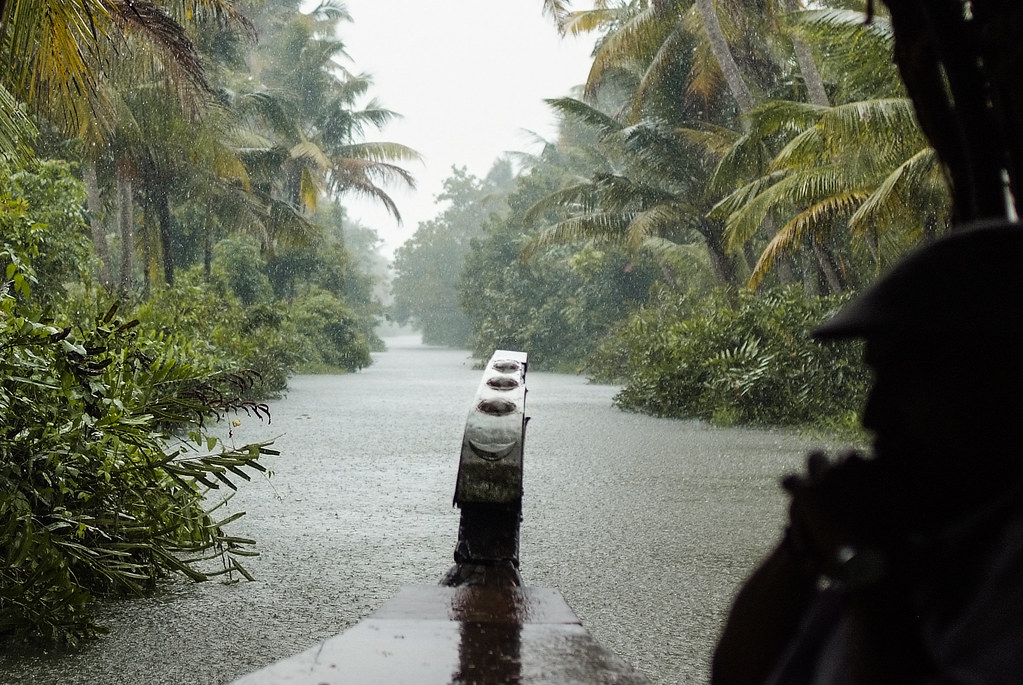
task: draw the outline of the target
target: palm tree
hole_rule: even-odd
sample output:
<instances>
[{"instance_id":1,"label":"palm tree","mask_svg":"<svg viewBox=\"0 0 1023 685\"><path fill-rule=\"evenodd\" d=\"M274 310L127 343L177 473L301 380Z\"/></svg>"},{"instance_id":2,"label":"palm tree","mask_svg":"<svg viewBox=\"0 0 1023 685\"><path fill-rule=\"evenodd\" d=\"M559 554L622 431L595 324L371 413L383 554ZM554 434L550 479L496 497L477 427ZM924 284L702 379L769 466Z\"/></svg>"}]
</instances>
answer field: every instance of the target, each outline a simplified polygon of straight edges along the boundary
<instances>
[{"instance_id":1,"label":"palm tree","mask_svg":"<svg viewBox=\"0 0 1023 685\"><path fill-rule=\"evenodd\" d=\"M714 0L695 0L695 5L698 11L706 33L711 51L728 85L730 91L741 113L748 112L753 105L754 98L733 56L721 26L717 13Z\"/></svg>"},{"instance_id":2,"label":"palm tree","mask_svg":"<svg viewBox=\"0 0 1023 685\"><path fill-rule=\"evenodd\" d=\"M768 219L783 227L773 233L752 273L750 285L756 288L781 254L793 254L808 244L812 248L858 241L870 255L877 271L915 242L948 222L949 202L940 165L916 124L912 103L902 95L893 70L876 55L885 55L891 45L890 27L885 19L877 16L871 26L864 27L861 14L833 11L807 12L804 26L810 34L829 37L832 59L829 68L845 71L845 83L835 93L859 95L867 90L883 96L826 107L783 101L767 103L749 114L750 134L738 144L770 140L775 153L764 171L720 201L711 215L727 219L729 246L734 249L749 242ZM832 257L818 260L833 291L846 287L838 270L829 267ZM836 233L847 230L849 238L838 238ZM743 156L733 149L732 157Z\"/></svg>"},{"instance_id":3,"label":"palm tree","mask_svg":"<svg viewBox=\"0 0 1023 685\"><path fill-rule=\"evenodd\" d=\"M238 105L253 122L251 142L242 152L254 170L253 177L265 193L308 211L314 209L317 198L328 192L336 195L357 194L377 199L397 219L401 220L397 206L382 186L394 182L413 187L413 176L397 163L420 160L417 152L397 143L363 141L369 130L381 128L398 115L372 101L361 109L357 104L372 84L368 76L349 73L339 61L344 57L344 44L333 36L337 23L348 17L341 5L326 1L308 14L299 14L285 26L275 45L274 60L257 75L261 89L239 96Z\"/></svg>"},{"instance_id":4,"label":"palm tree","mask_svg":"<svg viewBox=\"0 0 1023 685\"><path fill-rule=\"evenodd\" d=\"M104 123L111 111L98 86L103 66L122 64L118 59L124 49L134 44L146 44L157 60L181 82L202 89L207 87L200 61L182 26L158 5L146 0L62 0L42 2L38 0L4 0L0 5L0 37L5 51L0 81L14 99L25 103L72 134L93 121Z\"/></svg>"},{"instance_id":5,"label":"palm tree","mask_svg":"<svg viewBox=\"0 0 1023 685\"><path fill-rule=\"evenodd\" d=\"M759 93L777 89L787 65L771 63L770 56L783 35L789 38L810 98L821 107L829 104L823 81L804 39L785 22L776 21L764 30L765 20L761 12L752 10L730 18L728 26L722 26L712 0L691 2L601 2L592 10L571 12L565 3L547 3L548 12L557 19L562 31L577 33L601 29L607 32L599 44L587 83L586 94L593 99L610 80L637 71L624 118L634 124L649 118L673 122L676 137L707 145L701 157L721 157L724 143L743 147L743 136L724 129L740 130L746 126L743 117L757 101L743 71L755 76ZM685 220L682 225L697 225L722 280L731 280L736 268L729 263L720 216ZM745 160L744 172L726 183L727 175L711 166L701 165L705 186L695 197L706 198L713 193L727 193L762 171L765 155L761 152ZM772 16L788 18L796 0L782 0L772 5ZM665 108L663 93L681 92L686 95ZM685 207L710 209L712 202L690 198ZM735 59L727 35L739 47L744 58L742 68ZM769 36L757 43L750 40L752 35Z\"/></svg>"},{"instance_id":6,"label":"palm tree","mask_svg":"<svg viewBox=\"0 0 1023 685\"><path fill-rule=\"evenodd\" d=\"M524 223L533 223L552 212L560 218L542 230L526 249L526 257L539 248L559 243L581 240L594 240L614 243L632 249L647 249L661 258L666 275L670 272L663 259L668 256L685 258L686 247L694 243L704 244L717 281L723 285L735 285L736 270L723 249L723 222L706 216L710 207L701 180L707 176L715 160L704 152L703 148L669 125L649 119L627 126L587 104L571 98L548 101L557 111L594 131L604 160L601 170L544 198L526 213Z\"/></svg>"},{"instance_id":7,"label":"palm tree","mask_svg":"<svg viewBox=\"0 0 1023 685\"><path fill-rule=\"evenodd\" d=\"M751 278L751 286L756 288L779 255L796 250L804 238L811 236L816 244L857 245L868 250L876 273L919 240L933 236L938 227L948 225L950 205L942 167L916 125L910 101L900 98L851 103L817 111L816 121L789 143L770 165L771 176L754 182L720 203L719 214L736 207L736 197L745 196L745 204L727 217L731 239L739 243L747 238L755 217L770 214L783 226L768 243ZM831 289L842 289L833 281Z\"/></svg>"},{"instance_id":8,"label":"palm tree","mask_svg":"<svg viewBox=\"0 0 1023 685\"><path fill-rule=\"evenodd\" d=\"M4 69L0 73L0 124L14 99L2 97L7 93L28 103L33 111L54 123L70 137L79 136L86 142L84 170L97 252L102 261L101 282L109 284L112 279L102 222L100 183L96 173L98 160L110 149L121 151L112 165L116 172L118 219L122 240L120 291L123 296L131 291L133 275L134 225L132 183L139 165L125 154L140 140L135 122L121 90L125 85L156 78L163 83L165 92L174 94L175 105L195 117L208 100L210 91L198 54L182 22L210 19L251 30L247 22L224 0L174 3L179 22L164 8L146 0L63 0L43 3L36 0L6 0L0 3L0 36L7 51ZM0 145L10 151L10 135L6 146L0 136Z\"/></svg>"}]
</instances>

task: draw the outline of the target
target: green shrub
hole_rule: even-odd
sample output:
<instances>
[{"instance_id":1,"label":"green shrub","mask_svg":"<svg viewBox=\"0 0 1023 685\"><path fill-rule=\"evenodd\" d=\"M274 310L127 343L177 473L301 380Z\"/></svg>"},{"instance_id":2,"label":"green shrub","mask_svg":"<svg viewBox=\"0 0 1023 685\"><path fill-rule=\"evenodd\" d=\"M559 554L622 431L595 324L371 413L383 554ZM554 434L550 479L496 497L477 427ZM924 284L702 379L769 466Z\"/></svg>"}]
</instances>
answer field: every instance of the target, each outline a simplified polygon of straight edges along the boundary
<instances>
[{"instance_id":1,"label":"green shrub","mask_svg":"<svg viewBox=\"0 0 1023 685\"><path fill-rule=\"evenodd\" d=\"M615 402L623 408L663 416L699 418L718 423L847 427L862 405L870 378L856 343L812 341L807 334L841 303L841 299L810 299L798 287L791 287L756 294L719 292L695 302L663 290L650 306L635 314L589 362L601 380L619 380L625 385Z\"/></svg>"},{"instance_id":2,"label":"green shrub","mask_svg":"<svg viewBox=\"0 0 1023 685\"><path fill-rule=\"evenodd\" d=\"M220 240L214 247L211 266L210 283L220 295L232 294L245 307L270 301L274 293L269 279L265 271L259 243L254 237L239 235Z\"/></svg>"},{"instance_id":3,"label":"green shrub","mask_svg":"<svg viewBox=\"0 0 1023 685\"><path fill-rule=\"evenodd\" d=\"M34 221L32 207L20 200L9 200L1 219L5 225L29 230L4 233L0 254L5 283L0 288L0 634L26 634L72 641L97 629L89 614L89 603L95 595L142 591L168 572L178 572L198 581L223 573L247 575L237 558L251 554L251 541L228 535L224 527L238 516L217 520L206 499L207 491L265 469L258 461L268 444L229 448L204 434L203 422L235 410L266 416L266 407L238 397L253 384L252 374L217 371L207 342L116 317L116 307L93 312L106 296L84 282L64 288L64 297L52 286L59 262L40 258L41 241L60 229ZM199 326L206 316L181 307L165 314ZM50 270L49 282L40 279L32 265L34 257Z\"/></svg>"},{"instance_id":4,"label":"green shrub","mask_svg":"<svg viewBox=\"0 0 1023 685\"><path fill-rule=\"evenodd\" d=\"M66 284L87 281L92 267L91 244L82 208L85 200L84 188L72 175L66 162L54 160L36 160L31 170L24 169L8 176L0 177L0 235L5 243L16 247L21 257L32 263L32 277L36 282L34 301L41 306L62 306Z\"/></svg>"},{"instance_id":5,"label":"green shrub","mask_svg":"<svg viewBox=\"0 0 1023 685\"><path fill-rule=\"evenodd\" d=\"M136 313L146 332L146 336L159 340L177 358L209 371L230 371L242 369L255 373L261 382L254 387L250 397L274 397L286 388L288 377L302 359L299 350L301 343L291 330L282 309L268 302L259 302L247 307L230 291L224 292L202 283L200 271L193 269L180 274L175 286L154 292L148 301L139 307Z\"/></svg>"},{"instance_id":6,"label":"green shrub","mask_svg":"<svg viewBox=\"0 0 1023 685\"><path fill-rule=\"evenodd\" d=\"M231 479L250 478L246 470L266 470L257 460L270 451L264 443L232 449L203 434L201 424L212 416L239 409L265 417L266 407L237 399L237 391L251 382L241 374L209 374L166 356L159 341L140 339L138 322L117 319L113 308L92 325L75 329L45 321L6 291L0 298L0 633L28 634L71 641L97 630L87 608L94 595L140 592L171 571L199 581L225 572L249 576L237 559L254 553L249 548L253 541L231 536L223 528L238 516L218 520L205 499L209 488L235 487ZM8 260L7 276L15 276L18 268Z\"/></svg>"},{"instance_id":7,"label":"green shrub","mask_svg":"<svg viewBox=\"0 0 1023 685\"><path fill-rule=\"evenodd\" d=\"M290 315L295 334L301 340L302 370L315 372L332 369L355 371L371 364L370 347L357 317L340 298L329 292L316 287L310 287L305 294L296 298Z\"/></svg>"}]
</instances>

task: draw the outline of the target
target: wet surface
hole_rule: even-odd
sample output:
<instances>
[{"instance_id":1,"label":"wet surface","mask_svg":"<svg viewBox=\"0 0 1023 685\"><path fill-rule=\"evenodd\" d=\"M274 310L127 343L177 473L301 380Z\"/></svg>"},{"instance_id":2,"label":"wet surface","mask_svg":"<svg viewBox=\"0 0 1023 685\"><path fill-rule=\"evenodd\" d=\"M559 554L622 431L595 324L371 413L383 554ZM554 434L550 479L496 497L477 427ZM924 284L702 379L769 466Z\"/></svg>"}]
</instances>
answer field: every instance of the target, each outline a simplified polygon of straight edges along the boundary
<instances>
[{"instance_id":1,"label":"wet surface","mask_svg":"<svg viewBox=\"0 0 1023 685\"><path fill-rule=\"evenodd\" d=\"M238 444L277 435L282 455L266 462L276 472L270 481L254 479L226 506L248 513L232 527L237 535L256 537L261 554L246 565L258 580L235 584L175 582L148 598L104 603L98 614L112 632L73 654L20 652L0 655L0 683L218 685L304 650L356 624L407 585L435 584L450 567L459 514L451 505L463 428L481 374L461 352L416 346L407 340L393 340L374 366L353 375L296 377L287 398L272 404L273 422L269 427L244 417L233 435ZM777 483L778 475L797 466L810 445L789 433L709 428L697 422L660 420L618 411L611 406L614 387L588 385L579 377L529 372L522 537L522 575L527 585L557 588L596 639L660 684L705 682L710 651L733 591L779 533L784 504Z\"/></svg>"},{"instance_id":2,"label":"wet surface","mask_svg":"<svg viewBox=\"0 0 1023 685\"><path fill-rule=\"evenodd\" d=\"M234 685L326 684L388 685L600 685L651 685L645 677L599 644L585 631L558 591L547 588L405 586L398 595L352 629L292 657L235 681Z\"/></svg>"}]
</instances>

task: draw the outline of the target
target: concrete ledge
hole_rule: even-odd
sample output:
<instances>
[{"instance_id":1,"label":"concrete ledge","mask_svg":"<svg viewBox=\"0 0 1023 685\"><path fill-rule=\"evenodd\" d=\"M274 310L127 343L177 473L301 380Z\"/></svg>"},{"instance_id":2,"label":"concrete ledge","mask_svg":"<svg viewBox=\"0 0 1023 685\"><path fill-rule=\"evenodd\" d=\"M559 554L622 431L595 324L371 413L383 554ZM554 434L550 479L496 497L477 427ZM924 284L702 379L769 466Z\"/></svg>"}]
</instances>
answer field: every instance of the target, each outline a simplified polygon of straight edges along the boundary
<instances>
[{"instance_id":1,"label":"concrete ledge","mask_svg":"<svg viewBox=\"0 0 1023 685\"><path fill-rule=\"evenodd\" d=\"M592 638L556 589L517 587L496 588L473 586L454 588L434 586L409 586L357 626L302 653L234 681L234 685L306 684L311 685L438 685L465 684L494 685L585 684L650 685L647 679Z\"/></svg>"}]
</instances>

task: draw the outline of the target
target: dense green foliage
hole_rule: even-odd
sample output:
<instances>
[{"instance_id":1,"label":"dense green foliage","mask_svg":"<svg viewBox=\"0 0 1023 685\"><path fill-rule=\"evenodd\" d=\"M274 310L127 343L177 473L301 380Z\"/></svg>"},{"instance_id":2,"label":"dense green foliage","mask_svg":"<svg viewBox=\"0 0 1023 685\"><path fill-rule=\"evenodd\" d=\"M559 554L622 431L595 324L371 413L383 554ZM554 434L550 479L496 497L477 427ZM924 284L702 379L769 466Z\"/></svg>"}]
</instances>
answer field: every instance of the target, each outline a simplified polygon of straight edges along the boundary
<instances>
[{"instance_id":1,"label":"dense green foliage","mask_svg":"<svg viewBox=\"0 0 1023 685\"><path fill-rule=\"evenodd\" d=\"M230 489L265 468L258 459L270 451L265 443L235 447L208 436L206 425L237 412L269 418L258 397L284 389L288 374L303 364L333 369L358 369L368 364L374 302L366 279L338 239L279 251L281 262L290 260L285 291L277 295L257 241L239 235L214 246L208 278L201 264L179 271L174 286L155 288L147 300L119 315L111 297L90 280L95 258L82 209L84 190L66 162L40 162L0 181L0 266L6 270L0 301L0 634L27 634L72 641L96 631L88 605L98 595L142 592L169 572L200 580L223 574L248 577L238 559L252 553L252 541L230 535L226 526L238 516L217 513L221 500L209 496L209 488ZM344 303L348 291L363 308L358 315ZM289 293L297 304L283 306Z\"/></svg>"},{"instance_id":2,"label":"dense green foliage","mask_svg":"<svg viewBox=\"0 0 1023 685\"><path fill-rule=\"evenodd\" d=\"M226 529L240 514L220 513L223 502L211 489L229 489L267 468L258 460L270 451L265 443L234 447L209 436L209 424L240 412L269 419L260 398L281 392L294 370L351 371L365 367L382 344L376 336L380 266L375 233L349 222L338 198L353 192L374 197L397 217L397 208L377 182L411 183L411 176L395 162L418 159L415 152L394 143L366 142L366 134L395 116L375 103L360 109L370 78L337 69L344 47L334 34L347 15L342 5L326 2L305 15L294 2L245 3L251 19L225 0L131 7L103 0L26 2L0 4L0 32L7 56L0 70L0 304L0 635L18 634L73 641L96 630L88 605L95 596L144 591L170 572L201 580L220 575L249 577L238 559L252 553L253 541L233 536ZM259 25L264 42L256 45L253 21Z\"/></svg>"},{"instance_id":3,"label":"dense green foliage","mask_svg":"<svg viewBox=\"0 0 1023 685\"><path fill-rule=\"evenodd\" d=\"M0 226L3 240L15 251L8 254L8 260L19 254L31 260L33 277L37 285L34 289L35 301L44 307L62 302L68 294L66 286L89 278L92 270L91 260L93 253L83 219L84 188L72 175L69 165L63 162L52 160L39 162L32 170L24 168L8 176L0 176Z\"/></svg>"},{"instance_id":4,"label":"dense green foliage","mask_svg":"<svg viewBox=\"0 0 1023 685\"><path fill-rule=\"evenodd\" d=\"M108 315L88 328L58 328L28 316L9 293L0 304L0 522L0 633L29 631L46 638L75 639L95 629L88 610L90 600L99 594L140 592L171 571L199 580L232 571L248 577L238 558L249 554L252 541L230 535L224 527L237 516L216 516L217 505L206 498L207 488L234 487L233 480L250 478L246 471L266 471L257 459L270 451L266 445L226 446L195 429L213 413L239 409L265 415L261 406L235 398L252 381L240 375L209 373L167 357L162 344L140 338L137 325Z\"/></svg>"},{"instance_id":5,"label":"dense green foliage","mask_svg":"<svg viewBox=\"0 0 1023 685\"><path fill-rule=\"evenodd\" d=\"M517 206L502 224L492 220L468 259L463 282L463 304L473 323L475 351L483 357L493 346L520 346L567 369L586 363L594 378L624 383L619 405L659 415L696 417L716 422L854 427L868 379L856 347L813 343L806 335L837 305L868 283L914 245L948 230L950 204L939 164L921 134L891 60L892 43L888 17L879 6L871 24L863 23L863 3L815 3L813 11L772 4L734 3L726 17L708 0L690 3L613 2L575 12L568 2L545 3L563 32L599 34L592 66L583 94L549 101L563 122L558 136L517 180L515 195L528 196L533 206ZM634 288L622 287L619 257L629 266L656 263L658 285L648 302ZM591 269L597 256L613 267L608 273ZM540 175L547 179L543 193L528 195ZM710 278L721 289L708 295Z\"/></svg>"},{"instance_id":6,"label":"dense green foliage","mask_svg":"<svg viewBox=\"0 0 1023 685\"><path fill-rule=\"evenodd\" d=\"M375 334L381 268L372 231L349 223L339 199L352 193L377 199L396 218L399 212L380 182L413 183L402 163L419 157L405 146L366 139L396 115L367 98L371 79L346 68L338 27L350 18L342 4L327 0L304 14L293 0L244 5L251 18L226 0L178 3L145 15L109 0L39 2L0 3L0 34L12 57L0 69L0 261L6 270L0 322L0 479L0 630L27 629L57 637L88 632L87 601L95 593L140 590L168 570L208 577L181 554L211 555L244 575L235 557L247 553L204 508L204 488L248 475L262 446L224 451L199 431L204 420L235 408L263 413L257 397L282 391L295 371L359 370L382 344ZM617 402L626 409L726 423L850 425L867 381L855 347L814 344L805 335L835 307L915 244L946 230L951 210L941 165L921 134L891 61L891 30L883 7L864 25L861 2L819 2L798 11L786 3L733 2L726 18L711 0L671 3L619 0L574 13L567 2L544 3L564 31L600 34L585 90L550 102L563 121L558 136L536 158L501 159L485 180L456 169L437 200L445 205L396 255L392 318L419 328L426 343L470 346L482 358L498 347L526 349L539 367L576 370L625 384ZM29 164L33 146L70 161Z\"/></svg>"},{"instance_id":7,"label":"dense green foliage","mask_svg":"<svg viewBox=\"0 0 1023 685\"><path fill-rule=\"evenodd\" d=\"M868 387L869 373L860 358L860 345L846 342L813 342L807 334L848 298L807 298L797 286L753 295L745 291L736 296L721 290L706 298L692 299L664 290L604 344L590 362L607 380L623 381L625 386L616 398L618 406L659 416L705 419L719 424L814 425L843 430L853 429Z\"/></svg>"},{"instance_id":8,"label":"dense green foliage","mask_svg":"<svg viewBox=\"0 0 1023 685\"><path fill-rule=\"evenodd\" d=\"M251 541L231 536L223 527L238 516L216 518L216 504L206 500L207 488L235 487L231 479L250 478L246 471L267 469L257 459L270 451L264 443L230 448L203 434L202 424L228 412L242 411L266 418L266 407L241 397L254 381L253 374L221 372L201 364L212 357L184 344L180 334L163 334L116 315L116 309L82 312L90 304L80 283L61 284L54 258L39 258L45 269L37 274L32 264L42 245L76 245L84 230L80 214L59 212L82 193L58 165L45 165L37 177L25 171L2 199L0 261L7 281L0 293L0 634L30 632L44 637L72 640L95 630L87 607L93 596L115 592L139 592L170 571L199 580L221 573L247 574L237 558L249 554ZM49 187L50 203L27 200L14 194L23 187ZM71 274L88 266L88 249L63 254ZM181 361L190 354L197 362Z\"/></svg>"},{"instance_id":9,"label":"dense green foliage","mask_svg":"<svg viewBox=\"0 0 1023 685\"><path fill-rule=\"evenodd\" d=\"M413 236L396 251L394 265L395 274L392 284L394 299L391 315L399 325L410 324L421 332L424 343L460 347L467 346L472 330L459 302L458 286L464 262L472 240L481 233L483 223L492 212L503 212L500 197L507 189L501 186L509 181L510 165L506 160L497 164L487 179L481 180L458 168L444 182L444 191L437 198L438 202L446 202L447 206L435 219L421 223Z\"/></svg>"},{"instance_id":10,"label":"dense green foliage","mask_svg":"<svg viewBox=\"0 0 1023 685\"><path fill-rule=\"evenodd\" d=\"M527 350L534 368L579 372L583 362L610 329L644 301L655 274L648 260L631 258L620 249L589 247L551 249L528 260L520 259L520 253L533 232L522 224L522 213L552 187L558 177L538 169L518 178L518 188L507 199L511 212L502 216L494 215L483 225L484 235L474 241L465 264L459 288L462 306L472 325L472 350L478 358L487 359L495 349Z\"/></svg>"}]
</instances>

